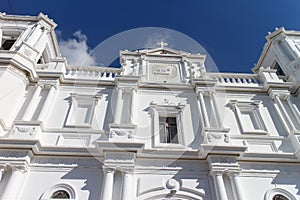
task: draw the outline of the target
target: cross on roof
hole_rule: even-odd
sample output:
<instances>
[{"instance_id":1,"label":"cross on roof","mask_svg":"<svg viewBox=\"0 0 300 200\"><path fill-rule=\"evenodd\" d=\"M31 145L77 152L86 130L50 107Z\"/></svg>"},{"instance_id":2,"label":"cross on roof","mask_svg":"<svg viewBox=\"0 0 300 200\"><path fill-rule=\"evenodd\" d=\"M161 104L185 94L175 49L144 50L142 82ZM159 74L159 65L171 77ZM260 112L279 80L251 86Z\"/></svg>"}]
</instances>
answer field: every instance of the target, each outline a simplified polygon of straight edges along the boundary
<instances>
[{"instance_id":1,"label":"cross on roof","mask_svg":"<svg viewBox=\"0 0 300 200\"><path fill-rule=\"evenodd\" d=\"M158 46L159 44L161 48L163 48L168 45L168 43L164 43L162 40L161 42L157 43Z\"/></svg>"}]
</instances>

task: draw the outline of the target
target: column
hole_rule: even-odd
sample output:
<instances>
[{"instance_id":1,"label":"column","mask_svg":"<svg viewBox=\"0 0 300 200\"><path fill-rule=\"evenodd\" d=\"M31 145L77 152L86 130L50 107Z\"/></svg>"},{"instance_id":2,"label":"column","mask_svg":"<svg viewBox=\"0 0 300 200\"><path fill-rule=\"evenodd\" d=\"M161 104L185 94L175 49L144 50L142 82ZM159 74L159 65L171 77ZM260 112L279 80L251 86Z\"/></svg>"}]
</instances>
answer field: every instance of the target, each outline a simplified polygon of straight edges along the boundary
<instances>
[{"instance_id":1,"label":"column","mask_svg":"<svg viewBox=\"0 0 300 200\"><path fill-rule=\"evenodd\" d=\"M26 43L31 44L36 43L37 39L38 41L39 36L42 32L40 23L37 23L37 24L33 29L31 33L26 37L25 41Z\"/></svg>"},{"instance_id":2,"label":"column","mask_svg":"<svg viewBox=\"0 0 300 200\"><path fill-rule=\"evenodd\" d=\"M211 92L210 94L211 96L213 105L212 106L214 110L215 118L216 116L216 122L218 123L216 123L219 128L223 127L222 126L222 122L221 117L219 110L217 106L217 100L215 94L215 92Z\"/></svg>"},{"instance_id":3,"label":"column","mask_svg":"<svg viewBox=\"0 0 300 200\"><path fill-rule=\"evenodd\" d=\"M281 100L277 94L275 94L274 97L275 102L276 102L279 107L279 108L283 113L284 118L286 119L286 123L287 123L289 127L287 127L291 130L295 130L295 128L293 124L291 119L290 119L289 115L285 109L281 101Z\"/></svg>"},{"instance_id":4,"label":"column","mask_svg":"<svg viewBox=\"0 0 300 200\"><path fill-rule=\"evenodd\" d=\"M217 198L217 200L228 200L226 191L222 175L222 172L211 171L210 175L212 176L214 184L216 196Z\"/></svg>"},{"instance_id":5,"label":"column","mask_svg":"<svg viewBox=\"0 0 300 200\"><path fill-rule=\"evenodd\" d=\"M22 120L26 121L30 121L35 110L37 106L38 97L39 97L41 90L42 89L40 85L37 85L34 92L28 105L26 109L22 118Z\"/></svg>"},{"instance_id":6,"label":"column","mask_svg":"<svg viewBox=\"0 0 300 200\"><path fill-rule=\"evenodd\" d=\"M114 174L115 170L113 169L107 168L109 169L104 169L104 179L102 187L101 199L99 200L111 200L112 198L113 190L114 178Z\"/></svg>"},{"instance_id":7,"label":"column","mask_svg":"<svg viewBox=\"0 0 300 200\"><path fill-rule=\"evenodd\" d=\"M53 103L54 93L55 95L55 90L56 90L54 85L50 85L50 88L44 103L42 107L37 120L39 121L43 121L47 120L45 118L46 116L49 112L50 105Z\"/></svg>"},{"instance_id":8,"label":"column","mask_svg":"<svg viewBox=\"0 0 300 200\"><path fill-rule=\"evenodd\" d=\"M0 199L3 200L18 200L19 198L20 193L23 186L24 181L26 177L26 168L23 166L14 166L13 165L11 174Z\"/></svg>"},{"instance_id":9,"label":"column","mask_svg":"<svg viewBox=\"0 0 300 200\"><path fill-rule=\"evenodd\" d=\"M136 102L135 102L136 100L137 90L135 89L132 90L131 103L131 109L130 116L131 114L130 119L130 124L135 124L136 120L135 122L136 118Z\"/></svg>"},{"instance_id":10,"label":"column","mask_svg":"<svg viewBox=\"0 0 300 200\"><path fill-rule=\"evenodd\" d=\"M204 98L203 99L203 95L200 91L198 94L200 103L201 110L203 115L204 123L204 127L208 127L210 126L208 117L207 112L205 105Z\"/></svg>"},{"instance_id":11,"label":"column","mask_svg":"<svg viewBox=\"0 0 300 200\"><path fill-rule=\"evenodd\" d=\"M245 132L245 129L242 124L243 124L242 120L241 119L242 114L236 103L237 102L233 103L233 109L235 112L236 117L237 115L237 119L240 129L241 127L241 132Z\"/></svg>"},{"instance_id":12,"label":"column","mask_svg":"<svg viewBox=\"0 0 300 200\"><path fill-rule=\"evenodd\" d=\"M122 193L121 200L132 200L133 188L132 183L133 185L132 180L132 171L124 171L123 174L122 191Z\"/></svg>"},{"instance_id":13,"label":"column","mask_svg":"<svg viewBox=\"0 0 300 200\"><path fill-rule=\"evenodd\" d=\"M122 94L122 89L120 88L115 88L115 89L117 93L117 98L115 102L114 117L114 123L119 124L121 121L121 112L122 114L121 108L121 104L120 106L121 102Z\"/></svg>"},{"instance_id":14,"label":"column","mask_svg":"<svg viewBox=\"0 0 300 200\"><path fill-rule=\"evenodd\" d=\"M243 190L241 186L240 180L238 174L240 173L236 172L231 172L229 173L228 174L228 175L230 179L233 193L235 200L244 200L243 192L242 192Z\"/></svg>"},{"instance_id":15,"label":"column","mask_svg":"<svg viewBox=\"0 0 300 200\"><path fill-rule=\"evenodd\" d=\"M42 27L42 32L41 34L33 46L35 49L42 49L43 46L45 46L45 42L44 41L46 40L47 36L47 34L50 32L46 29L48 28Z\"/></svg>"},{"instance_id":16,"label":"column","mask_svg":"<svg viewBox=\"0 0 300 200\"><path fill-rule=\"evenodd\" d=\"M2 179L2 178L6 171L6 166L0 166L0 183Z\"/></svg>"},{"instance_id":17,"label":"column","mask_svg":"<svg viewBox=\"0 0 300 200\"><path fill-rule=\"evenodd\" d=\"M294 115L295 118L298 119L300 119L300 114L298 109L291 101L290 97L287 97L286 102L287 100L288 106L289 106L291 110ZM299 130L300 123L299 120L298 121L296 120L295 128Z\"/></svg>"}]
</instances>

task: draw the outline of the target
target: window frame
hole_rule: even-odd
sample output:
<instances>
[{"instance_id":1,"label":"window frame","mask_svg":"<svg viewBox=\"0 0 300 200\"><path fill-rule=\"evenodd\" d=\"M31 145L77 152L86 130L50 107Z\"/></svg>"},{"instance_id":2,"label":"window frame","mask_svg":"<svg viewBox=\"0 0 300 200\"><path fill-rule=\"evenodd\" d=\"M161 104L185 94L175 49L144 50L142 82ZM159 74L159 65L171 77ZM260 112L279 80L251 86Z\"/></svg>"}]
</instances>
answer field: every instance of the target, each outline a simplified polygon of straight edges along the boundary
<instances>
[{"instance_id":1,"label":"window frame","mask_svg":"<svg viewBox=\"0 0 300 200\"><path fill-rule=\"evenodd\" d=\"M65 125L67 127L74 127L91 128L93 124L95 113L98 103L98 101L101 97L101 95L79 95L75 93L71 93L70 95L71 99L70 102L70 106ZM85 116L85 120L81 123L76 121L76 114L78 110L81 106L82 109L82 107L87 108L87 112Z\"/></svg>"},{"instance_id":2,"label":"window frame","mask_svg":"<svg viewBox=\"0 0 300 200\"><path fill-rule=\"evenodd\" d=\"M256 134L267 135L268 131L265 124L260 112L260 106L262 102L257 100L253 101L244 101L232 100L231 99L230 104L233 108L236 118L242 134ZM254 129L248 129L246 125L244 124L246 123L243 119L243 114L247 113L245 114L249 113L250 120Z\"/></svg>"},{"instance_id":3,"label":"window frame","mask_svg":"<svg viewBox=\"0 0 300 200\"><path fill-rule=\"evenodd\" d=\"M288 191L282 188L274 188L270 189L265 193L264 200L273 200L273 198L277 195L282 195L286 197L290 200L296 200L296 198Z\"/></svg>"},{"instance_id":4,"label":"window frame","mask_svg":"<svg viewBox=\"0 0 300 200\"><path fill-rule=\"evenodd\" d=\"M74 188L71 185L63 183L62 183L55 185L51 187L46 191L42 194L42 196L40 200L61 200L59 199L52 198L52 195L56 192L60 190L66 191L70 196L69 200L76 200L76 192ZM60 199L63 200L63 198Z\"/></svg>"},{"instance_id":5,"label":"window frame","mask_svg":"<svg viewBox=\"0 0 300 200\"><path fill-rule=\"evenodd\" d=\"M158 104L154 102L150 102L150 109L152 121L152 128L153 142L153 146L156 148L178 148L180 149L185 148L183 129L183 119L182 121L183 114L183 110L185 106L186 105L180 104L176 105L171 103L172 104ZM159 119L160 117L171 118L176 118L177 133L178 143L169 143L161 142L160 137L161 139L159 124Z\"/></svg>"},{"instance_id":6,"label":"window frame","mask_svg":"<svg viewBox=\"0 0 300 200\"><path fill-rule=\"evenodd\" d=\"M4 50L8 51L12 50L12 49L15 45L22 34L23 33L23 29L22 28L17 30L18 29L13 29L6 27L1 27L0 30L0 50ZM7 49L4 49L3 47L3 43L4 45L6 41L14 41L11 46Z\"/></svg>"},{"instance_id":7,"label":"window frame","mask_svg":"<svg viewBox=\"0 0 300 200\"><path fill-rule=\"evenodd\" d=\"M275 69L276 71L276 75L280 77L286 77L286 73L285 72L277 60L275 60L272 65L271 68L271 69Z\"/></svg>"}]
</instances>

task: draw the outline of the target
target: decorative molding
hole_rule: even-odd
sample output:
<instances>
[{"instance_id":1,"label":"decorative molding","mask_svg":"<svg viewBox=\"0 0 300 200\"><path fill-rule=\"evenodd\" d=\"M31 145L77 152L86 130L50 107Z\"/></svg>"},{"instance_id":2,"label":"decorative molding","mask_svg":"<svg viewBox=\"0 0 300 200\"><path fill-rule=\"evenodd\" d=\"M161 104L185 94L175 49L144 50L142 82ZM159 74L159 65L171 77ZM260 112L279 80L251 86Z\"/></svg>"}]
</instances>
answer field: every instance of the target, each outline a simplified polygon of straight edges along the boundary
<instances>
[{"instance_id":1,"label":"decorative molding","mask_svg":"<svg viewBox=\"0 0 300 200\"><path fill-rule=\"evenodd\" d=\"M132 124L116 124L110 123L109 126L109 130L108 137L109 141L114 142L128 142L133 141L136 134L136 132L137 126Z\"/></svg>"},{"instance_id":2,"label":"decorative molding","mask_svg":"<svg viewBox=\"0 0 300 200\"><path fill-rule=\"evenodd\" d=\"M241 171L240 166L237 162L236 157L231 156L214 156L210 155L209 157L208 155L208 160L210 167L210 173L222 173L235 172L239 173Z\"/></svg>"},{"instance_id":3,"label":"decorative molding","mask_svg":"<svg viewBox=\"0 0 300 200\"><path fill-rule=\"evenodd\" d=\"M96 109L99 101L102 97L102 95L101 94L89 95L73 93L70 93L71 100L70 102L70 106L65 125L67 127L73 127L90 128L93 126L93 122ZM77 113L80 108L84 112L82 113ZM77 121L79 120L84 120L82 121ZM84 115L86 116L81 116Z\"/></svg>"},{"instance_id":4,"label":"decorative molding","mask_svg":"<svg viewBox=\"0 0 300 200\"><path fill-rule=\"evenodd\" d=\"M131 170L134 165L135 161L135 158L136 154L134 153L126 152L105 152L104 155L105 156L104 165L107 168L116 168L121 171Z\"/></svg>"},{"instance_id":5,"label":"decorative molding","mask_svg":"<svg viewBox=\"0 0 300 200\"><path fill-rule=\"evenodd\" d=\"M236 118L242 134L260 134L267 135L268 133L267 129L262 116L261 115L259 108L262 102L258 100L248 101L230 100L229 103L235 113ZM250 125L251 127L248 126Z\"/></svg>"},{"instance_id":6,"label":"decorative molding","mask_svg":"<svg viewBox=\"0 0 300 200\"><path fill-rule=\"evenodd\" d=\"M12 134L26 134L31 136L36 134L37 132L37 127L20 126L19 126L15 126L12 131Z\"/></svg>"},{"instance_id":7,"label":"decorative molding","mask_svg":"<svg viewBox=\"0 0 300 200\"><path fill-rule=\"evenodd\" d=\"M213 132L209 133L210 132L206 133L207 142L208 144L213 143L213 144L220 143L228 143L230 142L230 138L229 134L225 133L215 133Z\"/></svg>"}]
</instances>

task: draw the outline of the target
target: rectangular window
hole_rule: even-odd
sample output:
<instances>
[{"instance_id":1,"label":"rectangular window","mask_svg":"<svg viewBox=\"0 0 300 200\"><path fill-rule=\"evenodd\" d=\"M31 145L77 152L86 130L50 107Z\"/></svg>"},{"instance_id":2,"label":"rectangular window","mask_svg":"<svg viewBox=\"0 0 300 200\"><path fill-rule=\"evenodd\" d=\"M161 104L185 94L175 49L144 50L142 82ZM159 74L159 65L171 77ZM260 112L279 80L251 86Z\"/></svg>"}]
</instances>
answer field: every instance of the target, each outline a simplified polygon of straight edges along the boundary
<instances>
[{"instance_id":1,"label":"rectangular window","mask_svg":"<svg viewBox=\"0 0 300 200\"><path fill-rule=\"evenodd\" d=\"M176 117L159 117L159 127L160 139L160 143L173 143L177 144L179 143L178 140L177 126Z\"/></svg>"},{"instance_id":2,"label":"rectangular window","mask_svg":"<svg viewBox=\"0 0 300 200\"><path fill-rule=\"evenodd\" d=\"M278 62L276 62L274 63L272 68L275 69L276 69L276 74L279 76L285 76L285 74Z\"/></svg>"},{"instance_id":3,"label":"rectangular window","mask_svg":"<svg viewBox=\"0 0 300 200\"><path fill-rule=\"evenodd\" d=\"M183 129L183 122L182 118L183 116L183 112L185 105L183 104L176 104L167 100L163 100L165 101L161 103L151 102L149 106L152 120L152 125L153 143L153 147L158 148L169 148L180 149L185 148Z\"/></svg>"},{"instance_id":4,"label":"rectangular window","mask_svg":"<svg viewBox=\"0 0 300 200\"><path fill-rule=\"evenodd\" d=\"M10 50L11 46L12 47L16 40L6 39L8 40L3 40L3 44L1 46L1 50Z\"/></svg>"},{"instance_id":5,"label":"rectangular window","mask_svg":"<svg viewBox=\"0 0 300 200\"><path fill-rule=\"evenodd\" d=\"M14 45L21 33L21 31L19 30L1 30L0 28L0 50L10 50L13 45Z\"/></svg>"}]
</instances>

